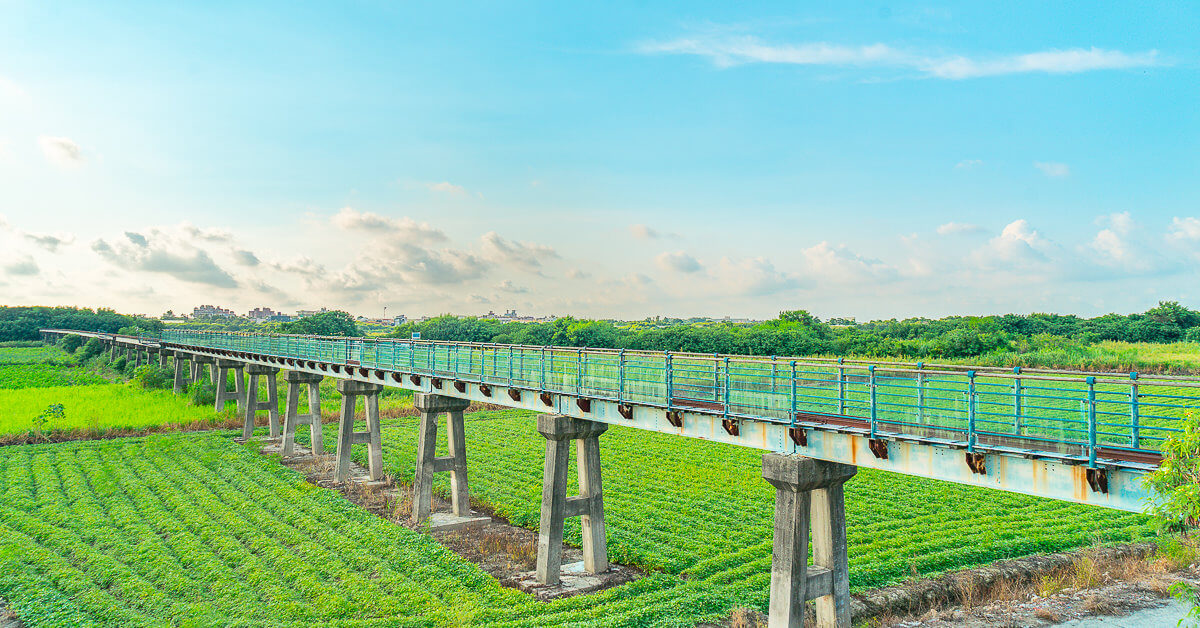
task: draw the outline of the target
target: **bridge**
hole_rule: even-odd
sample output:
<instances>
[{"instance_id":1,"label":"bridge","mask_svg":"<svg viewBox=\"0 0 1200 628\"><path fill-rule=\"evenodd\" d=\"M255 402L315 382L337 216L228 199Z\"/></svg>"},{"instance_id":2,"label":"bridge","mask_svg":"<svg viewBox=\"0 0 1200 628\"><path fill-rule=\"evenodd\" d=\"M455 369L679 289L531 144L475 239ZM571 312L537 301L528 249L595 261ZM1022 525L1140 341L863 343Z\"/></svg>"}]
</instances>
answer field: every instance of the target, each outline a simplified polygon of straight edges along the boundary
<instances>
[{"instance_id":1,"label":"bridge","mask_svg":"<svg viewBox=\"0 0 1200 628\"><path fill-rule=\"evenodd\" d=\"M290 452L297 427L309 425L319 452L319 407L312 405L317 381L334 376L344 400L337 449L339 475L344 478L353 444L367 444L371 478L382 476L377 394L385 386L410 389L422 418L413 508L416 520L429 521L433 473L451 472L453 517L470 519L462 413L471 400L540 412L536 428L548 439L536 579L547 586L560 583L563 518L582 517L585 570L594 573L607 569L598 440L609 424L764 449L763 477L777 489L770 616L770 626L801 626L805 601L815 599L819 625L849 626L849 606L843 487L859 466L1129 511L1142 512L1149 496L1139 479L1161 462L1160 445L1200 408L1200 377L813 358L763 357L411 340L167 330L158 338L48 328L41 333L48 342L69 334L98 339L135 360L174 359L175 391L206 377L217 385L217 410L235 402L245 419L244 437L250 438L258 412L268 411L270 435ZM567 497L568 446L577 442L580 495ZM281 423L275 398L275 376L286 369L289 402ZM434 456L439 415L446 414L450 456ZM354 432L354 401L366 397L367 432ZM303 412L298 399L307 389L311 408ZM267 401L259 401L259 381L267 381ZM226 391L231 373L236 385Z\"/></svg>"}]
</instances>

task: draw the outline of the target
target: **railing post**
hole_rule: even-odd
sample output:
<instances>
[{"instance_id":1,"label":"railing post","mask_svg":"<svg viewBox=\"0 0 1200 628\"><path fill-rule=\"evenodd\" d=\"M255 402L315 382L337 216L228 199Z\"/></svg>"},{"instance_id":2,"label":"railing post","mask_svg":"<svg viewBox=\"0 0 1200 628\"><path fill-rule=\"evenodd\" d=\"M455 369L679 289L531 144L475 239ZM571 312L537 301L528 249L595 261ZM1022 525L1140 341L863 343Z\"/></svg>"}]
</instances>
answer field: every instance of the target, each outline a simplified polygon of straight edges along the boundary
<instances>
[{"instance_id":1,"label":"railing post","mask_svg":"<svg viewBox=\"0 0 1200 628\"><path fill-rule=\"evenodd\" d=\"M415 372L415 343L410 338L409 343L409 361L410 363L408 372L411 374Z\"/></svg>"},{"instance_id":2,"label":"railing post","mask_svg":"<svg viewBox=\"0 0 1200 628\"><path fill-rule=\"evenodd\" d=\"M838 357L837 378L837 383L838 399L837 412L840 416L845 414L845 372L843 364L844 358Z\"/></svg>"},{"instance_id":3,"label":"railing post","mask_svg":"<svg viewBox=\"0 0 1200 628\"><path fill-rule=\"evenodd\" d=\"M576 396L580 396L582 392L583 374L582 347L577 350L577 363Z\"/></svg>"},{"instance_id":4,"label":"railing post","mask_svg":"<svg viewBox=\"0 0 1200 628\"><path fill-rule=\"evenodd\" d=\"M720 384L721 380L719 371L720 367L719 353L713 353L714 361L714 370L713 391L714 395L713 402L721 402Z\"/></svg>"},{"instance_id":5,"label":"railing post","mask_svg":"<svg viewBox=\"0 0 1200 628\"><path fill-rule=\"evenodd\" d=\"M772 355L771 358L771 393L775 395L777 388L776 383L777 371L776 356Z\"/></svg>"},{"instance_id":6,"label":"railing post","mask_svg":"<svg viewBox=\"0 0 1200 628\"><path fill-rule=\"evenodd\" d=\"M669 352L665 352L665 372L666 406L668 411L672 409L673 387L673 355Z\"/></svg>"},{"instance_id":7,"label":"railing post","mask_svg":"<svg viewBox=\"0 0 1200 628\"><path fill-rule=\"evenodd\" d=\"M617 400L619 404L623 402L623 396L625 385L625 349L623 348L619 350L618 359L618 383Z\"/></svg>"},{"instance_id":8,"label":"railing post","mask_svg":"<svg viewBox=\"0 0 1200 628\"><path fill-rule=\"evenodd\" d=\"M877 393L876 384L875 365L868 366L869 376L869 388L870 410L870 438L875 440L877 432Z\"/></svg>"},{"instance_id":9,"label":"railing post","mask_svg":"<svg viewBox=\"0 0 1200 628\"><path fill-rule=\"evenodd\" d=\"M510 345L509 349L508 368L508 387L512 388L513 382L513 361L514 351L512 346Z\"/></svg>"},{"instance_id":10,"label":"railing post","mask_svg":"<svg viewBox=\"0 0 1200 628\"><path fill-rule=\"evenodd\" d=\"M917 362L916 384L917 388L917 415L919 424L924 424L925 420L925 405L924 374L922 370L924 366L924 362Z\"/></svg>"},{"instance_id":11,"label":"railing post","mask_svg":"<svg viewBox=\"0 0 1200 628\"><path fill-rule=\"evenodd\" d=\"M1016 435L1022 435L1023 431L1022 416L1023 411L1022 388L1022 382L1020 377L1015 377L1013 386L1014 406L1014 430ZM1019 375L1021 371L1021 367L1017 366L1012 369L1014 374Z\"/></svg>"},{"instance_id":12,"label":"railing post","mask_svg":"<svg viewBox=\"0 0 1200 628\"><path fill-rule=\"evenodd\" d=\"M972 370L967 372L968 380L967 402L968 408L968 445L967 449L968 453L974 453L976 441L976 424L976 389L975 378L976 372Z\"/></svg>"},{"instance_id":13,"label":"railing post","mask_svg":"<svg viewBox=\"0 0 1200 628\"><path fill-rule=\"evenodd\" d=\"M546 391L546 347L542 346L540 350L540 387L541 391Z\"/></svg>"},{"instance_id":14,"label":"railing post","mask_svg":"<svg viewBox=\"0 0 1200 628\"><path fill-rule=\"evenodd\" d=\"M790 362L791 379L790 388L790 398L789 402L791 423L795 423L798 410L797 405L797 362L794 360Z\"/></svg>"},{"instance_id":15,"label":"railing post","mask_svg":"<svg viewBox=\"0 0 1200 628\"><path fill-rule=\"evenodd\" d=\"M1131 446L1134 448L1140 448L1139 405L1139 396L1137 380L1138 376L1138 372L1130 372L1131 383L1130 396L1131 439Z\"/></svg>"},{"instance_id":16,"label":"railing post","mask_svg":"<svg viewBox=\"0 0 1200 628\"><path fill-rule=\"evenodd\" d=\"M727 355L724 359L723 369L724 367L724 384L723 405L725 418L728 418L730 401L730 371L729 367L730 359Z\"/></svg>"},{"instance_id":17,"label":"railing post","mask_svg":"<svg viewBox=\"0 0 1200 628\"><path fill-rule=\"evenodd\" d=\"M1088 434L1089 460L1089 467L1095 468L1096 457L1097 431L1095 380L1095 376L1088 376L1087 381L1088 389L1087 398Z\"/></svg>"}]
</instances>

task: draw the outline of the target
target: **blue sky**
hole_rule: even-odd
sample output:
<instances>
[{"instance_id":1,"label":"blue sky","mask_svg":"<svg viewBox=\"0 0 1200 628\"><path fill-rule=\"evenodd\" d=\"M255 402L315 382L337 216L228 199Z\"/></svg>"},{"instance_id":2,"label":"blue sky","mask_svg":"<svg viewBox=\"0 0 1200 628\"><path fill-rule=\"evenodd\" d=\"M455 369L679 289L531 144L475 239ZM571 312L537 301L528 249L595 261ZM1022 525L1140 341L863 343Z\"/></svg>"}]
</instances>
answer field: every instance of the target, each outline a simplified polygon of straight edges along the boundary
<instances>
[{"instance_id":1,"label":"blue sky","mask_svg":"<svg viewBox=\"0 0 1200 628\"><path fill-rule=\"evenodd\" d=\"M1200 307L1200 48L1200 9L1186 3L932 3L902 4L785 3L441 4L42 3L0 1L0 302L99 305L152 314L209 302L238 308L344 307L358 313L474 313L512 308L528 313L634 318L650 315L770 316L781 309L806 307L822 316L878 317L1040 311L1094 313L1141 310L1164 298Z\"/></svg>"}]
</instances>

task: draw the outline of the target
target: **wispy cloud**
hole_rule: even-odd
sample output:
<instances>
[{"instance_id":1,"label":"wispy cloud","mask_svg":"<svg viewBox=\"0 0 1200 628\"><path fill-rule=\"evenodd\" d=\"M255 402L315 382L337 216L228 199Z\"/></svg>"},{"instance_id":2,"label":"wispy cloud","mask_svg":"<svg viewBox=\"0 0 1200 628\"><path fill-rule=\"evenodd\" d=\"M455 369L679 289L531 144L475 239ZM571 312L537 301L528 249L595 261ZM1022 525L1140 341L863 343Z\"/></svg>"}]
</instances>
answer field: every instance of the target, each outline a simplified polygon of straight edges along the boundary
<instances>
[{"instance_id":1,"label":"wispy cloud","mask_svg":"<svg viewBox=\"0 0 1200 628\"><path fill-rule=\"evenodd\" d=\"M39 136L38 143L46 159L53 164L64 167L75 167L81 165L85 160L80 146L70 139L63 137Z\"/></svg>"},{"instance_id":2,"label":"wispy cloud","mask_svg":"<svg viewBox=\"0 0 1200 628\"><path fill-rule=\"evenodd\" d=\"M676 239L680 237L677 233L660 231L643 224L634 224L629 226L630 233L636 238L645 240L662 239Z\"/></svg>"},{"instance_id":3,"label":"wispy cloud","mask_svg":"<svg viewBox=\"0 0 1200 628\"><path fill-rule=\"evenodd\" d=\"M704 268L699 261L689 254L681 250L673 252L664 252L656 257L656 262L658 266L664 270L672 271L680 273L694 273Z\"/></svg>"},{"instance_id":4,"label":"wispy cloud","mask_svg":"<svg viewBox=\"0 0 1200 628\"><path fill-rule=\"evenodd\" d=\"M943 224L937 227L936 232L939 235L953 235L979 233L984 231L983 227L975 224L965 223L961 223L952 221Z\"/></svg>"},{"instance_id":5,"label":"wispy cloud","mask_svg":"<svg viewBox=\"0 0 1200 628\"><path fill-rule=\"evenodd\" d=\"M1056 49L1027 53L985 56L926 54L902 49L882 43L859 45L845 45L822 42L807 42L792 44L770 44L751 36L729 37L701 36L643 43L635 49L643 54L675 54L707 57L720 67L754 63L766 63L817 66L880 68L914 71L924 77L957 80L1003 75L1029 73L1068 74L1101 70L1114 70L1165 65L1156 50L1130 53L1093 47L1061 50Z\"/></svg>"},{"instance_id":6,"label":"wispy cloud","mask_svg":"<svg viewBox=\"0 0 1200 628\"><path fill-rule=\"evenodd\" d=\"M955 166L956 169L971 169L980 165L983 163L982 160L976 159L964 159L957 163Z\"/></svg>"},{"instance_id":7,"label":"wispy cloud","mask_svg":"<svg viewBox=\"0 0 1200 628\"><path fill-rule=\"evenodd\" d=\"M469 193L465 187L451 183L447 181L441 182L429 182L424 185L430 191L447 194L453 196L467 196Z\"/></svg>"},{"instance_id":8,"label":"wispy cloud","mask_svg":"<svg viewBox=\"0 0 1200 628\"><path fill-rule=\"evenodd\" d=\"M1070 172L1070 168L1067 164L1058 162L1034 162L1033 165L1045 175L1052 178L1063 178L1069 176Z\"/></svg>"}]
</instances>

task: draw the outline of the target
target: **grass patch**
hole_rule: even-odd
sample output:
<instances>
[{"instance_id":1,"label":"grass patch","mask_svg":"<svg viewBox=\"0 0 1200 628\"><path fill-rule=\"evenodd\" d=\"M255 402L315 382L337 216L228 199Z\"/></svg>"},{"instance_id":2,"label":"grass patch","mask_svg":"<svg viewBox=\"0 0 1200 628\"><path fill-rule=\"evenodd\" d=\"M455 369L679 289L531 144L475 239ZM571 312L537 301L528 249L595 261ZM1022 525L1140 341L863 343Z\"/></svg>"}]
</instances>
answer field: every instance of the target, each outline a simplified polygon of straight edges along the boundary
<instances>
[{"instance_id":1,"label":"grass patch","mask_svg":"<svg viewBox=\"0 0 1200 628\"><path fill-rule=\"evenodd\" d=\"M167 391L144 390L128 386L94 385L30 388L19 390L0 390L0 444L34 438L55 439L85 435L97 437L113 431L119 432L154 427L178 427L188 425L216 426L228 423L234 416L229 413L215 414L211 407L188 405L184 398ZM62 418L54 417L39 425L37 418L44 415L47 407L62 405Z\"/></svg>"}]
</instances>

